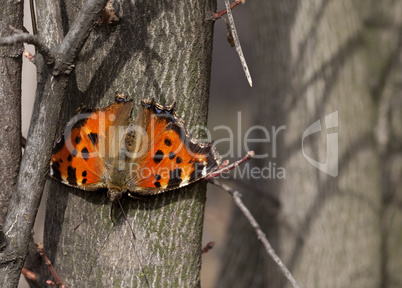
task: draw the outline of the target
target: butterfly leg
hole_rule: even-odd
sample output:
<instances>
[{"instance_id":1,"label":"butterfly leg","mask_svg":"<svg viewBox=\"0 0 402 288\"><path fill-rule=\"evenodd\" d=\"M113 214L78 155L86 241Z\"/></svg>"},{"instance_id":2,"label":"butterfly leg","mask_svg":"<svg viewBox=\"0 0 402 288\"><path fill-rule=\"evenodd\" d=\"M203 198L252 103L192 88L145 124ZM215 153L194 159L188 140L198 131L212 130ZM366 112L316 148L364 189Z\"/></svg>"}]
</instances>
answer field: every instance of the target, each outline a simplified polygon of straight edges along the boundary
<instances>
[{"instance_id":1,"label":"butterfly leg","mask_svg":"<svg viewBox=\"0 0 402 288\"><path fill-rule=\"evenodd\" d=\"M137 196L133 194L132 195L129 191L128 194L128 196L134 199L141 200L145 199L144 198L139 196Z\"/></svg>"},{"instance_id":2,"label":"butterfly leg","mask_svg":"<svg viewBox=\"0 0 402 288\"><path fill-rule=\"evenodd\" d=\"M114 226L116 223L113 218L113 214L114 208L113 209L114 205L114 202L111 202L111 206L109 216L109 218L113 224Z\"/></svg>"}]
</instances>

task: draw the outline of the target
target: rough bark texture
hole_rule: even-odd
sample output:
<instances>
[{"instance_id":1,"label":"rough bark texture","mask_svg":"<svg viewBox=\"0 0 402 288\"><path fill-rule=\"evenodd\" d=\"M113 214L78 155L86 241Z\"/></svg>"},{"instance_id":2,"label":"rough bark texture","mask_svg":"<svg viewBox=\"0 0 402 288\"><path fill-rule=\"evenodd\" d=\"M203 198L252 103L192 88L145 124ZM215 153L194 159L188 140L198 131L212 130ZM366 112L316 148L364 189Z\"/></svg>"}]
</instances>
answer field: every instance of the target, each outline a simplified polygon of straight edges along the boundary
<instances>
[{"instance_id":1,"label":"rough bark texture","mask_svg":"<svg viewBox=\"0 0 402 288\"><path fill-rule=\"evenodd\" d=\"M67 284L76 287L196 287L200 286L201 240L205 194L205 184L197 184L187 188L140 200L124 197L121 201L128 220L124 219L118 206L114 206L114 215L119 219L114 225L109 218L111 206L106 197L105 191L90 192L73 189L50 179L47 186L48 194L44 240L48 255L59 274ZM126 94L138 104L141 99L154 99L163 104L170 104L176 99L178 112L191 128L196 125L205 125L207 116L213 23L210 18L214 9L214 1L113 1L120 20L116 26L101 26L94 30L81 53L70 84L68 97L63 107L59 128L73 115L82 102L89 108L105 106L113 101L115 91ZM54 41L54 31L58 29L67 32L81 6L79 1L41 1L37 2L39 35L48 41ZM134 241L129 226L133 229L138 240ZM76 233L72 229L83 220ZM132 111L135 116L138 105Z\"/></svg>"},{"instance_id":2,"label":"rough bark texture","mask_svg":"<svg viewBox=\"0 0 402 288\"><path fill-rule=\"evenodd\" d=\"M269 202L257 195L245 200L257 217L273 245L301 287L397 287L402 284L401 271L402 266L400 225L402 217L400 205L402 192L401 183L402 161L401 148L401 99L400 88L401 74L401 18L402 6L400 1L250 1L253 18L256 93L258 93L258 122L266 127L286 125L285 131L276 139L277 157L272 156L272 146L260 148L271 155L260 164L266 167L270 162L286 169L286 179L269 179L259 183L267 193L280 198L281 208L276 215L266 215ZM277 267L266 255L241 215L235 214L224 262L228 264L217 287L290 287ZM304 142L306 155L325 163L327 133L339 133L339 174L336 178L325 174L308 163L301 150L303 132L317 120L321 120L322 131ZM324 116L338 110L339 127L326 130Z\"/></svg>"},{"instance_id":3,"label":"rough bark texture","mask_svg":"<svg viewBox=\"0 0 402 288\"><path fill-rule=\"evenodd\" d=\"M21 157L21 77L23 45L19 44L11 47L0 47L0 144L0 165L1 169L0 178L1 187L0 196L0 226L4 224L8 206L12 194L15 188ZM23 1L10 5L10 1L4 0L0 0L0 7L0 37L8 36L14 33L8 26L12 26L21 29L23 20Z\"/></svg>"}]
</instances>

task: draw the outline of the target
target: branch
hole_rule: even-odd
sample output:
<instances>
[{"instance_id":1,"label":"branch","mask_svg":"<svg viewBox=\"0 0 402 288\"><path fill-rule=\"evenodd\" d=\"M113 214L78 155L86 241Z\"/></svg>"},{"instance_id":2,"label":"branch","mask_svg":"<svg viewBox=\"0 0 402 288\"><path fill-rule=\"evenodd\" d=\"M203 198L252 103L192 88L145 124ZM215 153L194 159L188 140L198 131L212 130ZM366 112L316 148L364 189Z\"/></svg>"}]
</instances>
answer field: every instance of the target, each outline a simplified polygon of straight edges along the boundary
<instances>
[{"instance_id":1,"label":"branch","mask_svg":"<svg viewBox=\"0 0 402 288\"><path fill-rule=\"evenodd\" d=\"M201 253L204 254L206 253L214 247L215 243L216 242L208 242L204 248L202 248Z\"/></svg>"},{"instance_id":2,"label":"branch","mask_svg":"<svg viewBox=\"0 0 402 288\"><path fill-rule=\"evenodd\" d=\"M243 158L229 165L228 166L228 161L226 161L220 166L218 170L215 171L206 177L205 176L205 181L211 180L213 178L218 176L235 168L241 164L249 160L254 157L255 153L254 151L249 151Z\"/></svg>"},{"instance_id":3,"label":"branch","mask_svg":"<svg viewBox=\"0 0 402 288\"><path fill-rule=\"evenodd\" d=\"M52 283L51 285L56 286L62 288L69 288L68 286L64 284L60 277L58 275L56 271L52 265L45 252L45 251L44 247L42 243L38 243L37 246L38 251L40 255L43 259L50 272L54 278L56 282L55 285L52 284L54 284L52 281L48 280L47 283Z\"/></svg>"},{"instance_id":4,"label":"branch","mask_svg":"<svg viewBox=\"0 0 402 288\"><path fill-rule=\"evenodd\" d=\"M57 53L57 62L52 74L56 76L61 73L70 74L78 57L79 53L83 47L98 18L108 1L109 0L88 0L82 8L77 18L72 25L67 34L59 46Z\"/></svg>"},{"instance_id":5,"label":"branch","mask_svg":"<svg viewBox=\"0 0 402 288\"><path fill-rule=\"evenodd\" d=\"M236 204L240 209L255 230L259 240L260 239L264 246L268 255L274 260L282 271L286 278L287 278L294 288L298 288L299 287L292 275L285 265L283 263L270 244L266 237L261 228L251 213L241 200L241 194L237 191L225 184L220 182L215 179L210 180L210 182L215 185L221 188L231 194Z\"/></svg>"},{"instance_id":6,"label":"branch","mask_svg":"<svg viewBox=\"0 0 402 288\"><path fill-rule=\"evenodd\" d=\"M232 34L236 50L239 56L242 66L250 87L252 87L252 81L248 66L245 59L237 33L233 16L231 12L229 0L224 0L225 2L228 18L231 30L231 34Z\"/></svg>"},{"instance_id":7,"label":"branch","mask_svg":"<svg viewBox=\"0 0 402 288\"><path fill-rule=\"evenodd\" d=\"M107 0L87 0L84 5L76 20L60 45L55 49L56 61L54 65L53 76L42 72L43 78L42 90L37 90L32 120L17 182L16 190L12 197L4 227L4 233L7 238L7 247L0 254L0 287L16 287L24 261L26 256L31 233L44 188L46 178L49 168L49 162L56 131L58 119L69 82L69 75L82 48Z\"/></svg>"},{"instance_id":8,"label":"branch","mask_svg":"<svg viewBox=\"0 0 402 288\"><path fill-rule=\"evenodd\" d=\"M214 13L213 18L215 20L219 19L220 18L226 14L227 14L228 9L224 9L219 12ZM244 0L235 0L230 6L230 10L232 10L237 6L242 3L244 4Z\"/></svg>"},{"instance_id":9,"label":"branch","mask_svg":"<svg viewBox=\"0 0 402 288\"><path fill-rule=\"evenodd\" d=\"M32 281L37 282L37 278L38 278L37 274L31 271L24 267L23 266L21 273L28 279Z\"/></svg>"},{"instance_id":10,"label":"branch","mask_svg":"<svg viewBox=\"0 0 402 288\"><path fill-rule=\"evenodd\" d=\"M32 35L28 33L23 32L23 31L10 26L10 30L11 29L18 34L11 35L13 36L4 37L0 38L0 46L10 46L14 45L18 43L25 43L30 44L35 46L38 52L42 55L47 66L52 66L55 62L55 58L48 47L35 35Z\"/></svg>"}]
</instances>

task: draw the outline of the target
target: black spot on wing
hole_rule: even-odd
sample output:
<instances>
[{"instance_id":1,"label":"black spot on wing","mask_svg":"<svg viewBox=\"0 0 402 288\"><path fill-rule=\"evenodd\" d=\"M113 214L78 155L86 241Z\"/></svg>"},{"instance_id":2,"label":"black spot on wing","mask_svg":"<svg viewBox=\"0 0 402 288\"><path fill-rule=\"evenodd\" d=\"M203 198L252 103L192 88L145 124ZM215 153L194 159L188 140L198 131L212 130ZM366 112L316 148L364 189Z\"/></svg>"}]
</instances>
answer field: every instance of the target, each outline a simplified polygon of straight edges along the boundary
<instances>
[{"instance_id":1,"label":"black spot on wing","mask_svg":"<svg viewBox=\"0 0 402 288\"><path fill-rule=\"evenodd\" d=\"M87 178L83 178L82 182L80 183L85 184L87 182Z\"/></svg>"},{"instance_id":2,"label":"black spot on wing","mask_svg":"<svg viewBox=\"0 0 402 288\"><path fill-rule=\"evenodd\" d=\"M167 146L171 146L172 144L171 140L167 138L164 140L165 145Z\"/></svg>"},{"instance_id":3,"label":"black spot on wing","mask_svg":"<svg viewBox=\"0 0 402 288\"><path fill-rule=\"evenodd\" d=\"M89 152L87 148L85 146L81 151L82 156L84 160L88 160L89 156Z\"/></svg>"},{"instance_id":4,"label":"black spot on wing","mask_svg":"<svg viewBox=\"0 0 402 288\"><path fill-rule=\"evenodd\" d=\"M72 152L72 156L75 157L77 156L78 152L75 148Z\"/></svg>"},{"instance_id":5,"label":"black spot on wing","mask_svg":"<svg viewBox=\"0 0 402 288\"><path fill-rule=\"evenodd\" d=\"M170 152L168 156L170 160L173 160L175 158L176 154L172 152Z\"/></svg>"},{"instance_id":6,"label":"black spot on wing","mask_svg":"<svg viewBox=\"0 0 402 288\"><path fill-rule=\"evenodd\" d=\"M82 138L79 136L78 135L75 139L76 144L79 144L81 142Z\"/></svg>"},{"instance_id":7,"label":"black spot on wing","mask_svg":"<svg viewBox=\"0 0 402 288\"><path fill-rule=\"evenodd\" d=\"M155 180L159 181L160 179L161 181L161 176L159 174L155 174L154 176Z\"/></svg>"},{"instance_id":8,"label":"black spot on wing","mask_svg":"<svg viewBox=\"0 0 402 288\"><path fill-rule=\"evenodd\" d=\"M164 156L163 152L160 150L158 150L155 154L153 158L154 162L157 164L159 163L163 160Z\"/></svg>"},{"instance_id":9,"label":"black spot on wing","mask_svg":"<svg viewBox=\"0 0 402 288\"><path fill-rule=\"evenodd\" d=\"M176 162L178 164L182 163L182 159L179 155L178 157L177 155Z\"/></svg>"},{"instance_id":10,"label":"black spot on wing","mask_svg":"<svg viewBox=\"0 0 402 288\"><path fill-rule=\"evenodd\" d=\"M86 124L88 118L82 118L83 116L82 115L84 114L80 114L79 117L77 116L73 117L67 126L68 127L72 125L70 124L73 123L72 127L71 127L71 131L77 128L78 129L82 127ZM81 118L81 119L80 119L77 118ZM79 119L78 120L77 120L75 119Z\"/></svg>"},{"instance_id":11,"label":"black spot on wing","mask_svg":"<svg viewBox=\"0 0 402 288\"><path fill-rule=\"evenodd\" d=\"M160 182L155 182L155 187L160 188L161 186Z\"/></svg>"},{"instance_id":12,"label":"black spot on wing","mask_svg":"<svg viewBox=\"0 0 402 288\"><path fill-rule=\"evenodd\" d=\"M68 161L72 161L72 155L70 153L69 156L67 158Z\"/></svg>"},{"instance_id":13,"label":"black spot on wing","mask_svg":"<svg viewBox=\"0 0 402 288\"><path fill-rule=\"evenodd\" d=\"M87 176L87 171L85 169L82 173L82 176L85 177Z\"/></svg>"},{"instance_id":14,"label":"black spot on wing","mask_svg":"<svg viewBox=\"0 0 402 288\"><path fill-rule=\"evenodd\" d=\"M181 177L182 171L182 169L178 168L175 169L170 171L169 172L169 176L170 178L168 182L167 188L169 188L178 187L182 181Z\"/></svg>"},{"instance_id":15,"label":"black spot on wing","mask_svg":"<svg viewBox=\"0 0 402 288\"><path fill-rule=\"evenodd\" d=\"M68 174L67 180L70 185L72 185L76 186L77 184L76 172L76 168L71 167L73 166L68 166L67 170Z\"/></svg>"},{"instance_id":16,"label":"black spot on wing","mask_svg":"<svg viewBox=\"0 0 402 288\"><path fill-rule=\"evenodd\" d=\"M56 160L53 164L53 167L60 168L60 163L57 161Z\"/></svg>"},{"instance_id":17,"label":"black spot on wing","mask_svg":"<svg viewBox=\"0 0 402 288\"><path fill-rule=\"evenodd\" d=\"M96 133L92 133L92 131L89 135L88 133L88 137L94 146L98 143L98 134Z\"/></svg>"}]
</instances>

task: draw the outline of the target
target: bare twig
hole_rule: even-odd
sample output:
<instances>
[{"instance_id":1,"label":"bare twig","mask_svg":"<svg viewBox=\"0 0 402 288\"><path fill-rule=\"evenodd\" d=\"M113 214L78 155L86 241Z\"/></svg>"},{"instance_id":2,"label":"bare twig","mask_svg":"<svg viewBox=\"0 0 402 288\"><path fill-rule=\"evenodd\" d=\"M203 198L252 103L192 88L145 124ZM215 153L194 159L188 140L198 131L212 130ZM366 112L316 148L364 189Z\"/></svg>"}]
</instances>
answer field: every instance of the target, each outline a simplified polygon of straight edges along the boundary
<instances>
[{"instance_id":1,"label":"bare twig","mask_svg":"<svg viewBox=\"0 0 402 288\"><path fill-rule=\"evenodd\" d=\"M4 37L0 38L0 45L5 46L10 46L14 45L18 43L25 43L30 44L35 46L37 50L43 57L45 61L45 62L48 66L52 66L55 62L55 58L48 47L35 35L31 35L13 27L9 27L17 34L11 35L13 36Z\"/></svg>"},{"instance_id":2,"label":"bare twig","mask_svg":"<svg viewBox=\"0 0 402 288\"><path fill-rule=\"evenodd\" d=\"M235 25L233 16L231 10L229 0L224 0L227 12L227 14L231 29L231 34L232 34L236 49L236 51L238 54L244 71L249 84L252 88L252 81L250 73L242 50Z\"/></svg>"},{"instance_id":3,"label":"bare twig","mask_svg":"<svg viewBox=\"0 0 402 288\"><path fill-rule=\"evenodd\" d=\"M215 21L216 20L220 18L226 14L227 14L227 9L224 9L224 10L214 13L213 17ZM244 0L243 1L241 0L235 0L230 6L230 10L234 9L237 6L242 3L244 3Z\"/></svg>"},{"instance_id":4,"label":"bare twig","mask_svg":"<svg viewBox=\"0 0 402 288\"><path fill-rule=\"evenodd\" d=\"M294 288L298 288L299 287L292 275L288 269L283 263L270 244L266 237L261 228L249 210L244 204L241 200L241 194L236 190L225 184L220 182L213 178L210 182L226 191L231 194L236 204L240 209L255 230L259 240L260 239L264 246L268 255L274 260L281 270L285 276L287 278Z\"/></svg>"},{"instance_id":5,"label":"bare twig","mask_svg":"<svg viewBox=\"0 0 402 288\"><path fill-rule=\"evenodd\" d=\"M254 151L249 151L243 158L229 165L227 164L230 162L226 161L220 166L218 170L215 171L209 175L205 178L205 181L207 181L213 178L231 170L235 168L241 164L249 160L254 157L255 153ZM222 165L225 164L227 165Z\"/></svg>"},{"instance_id":6,"label":"bare twig","mask_svg":"<svg viewBox=\"0 0 402 288\"><path fill-rule=\"evenodd\" d=\"M23 54L23 56L27 58L29 61L33 62L35 59L35 57L28 51L24 51Z\"/></svg>"},{"instance_id":7,"label":"bare twig","mask_svg":"<svg viewBox=\"0 0 402 288\"><path fill-rule=\"evenodd\" d=\"M41 256L42 257L50 272L54 278L56 282L56 286L58 287L65 288L70 288L66 285L65 285L53 267L51 263L51 262L46 255L43 244L42 243L38 243L37 246L38 251ZM51 286L53 284L50 284L51 280L48 280L48 281Z\"/></svg>"},{"instance_id":8,"label":"bare twig","mask_svg":"<svg viewBox=\"0 0 402 288\"><path fill-rule=\"evenodd\" d=\"M38 282L37 281L37 274L31 271L24 267L23 267L21 272L26 278L31 280L32 281Z\"/></svg>"},{"instance_id":9,"label":"bare twig","mask_svg":"<svg viewBox=\"0 0 402 288\"><path fill-rule=\"evenodd\" d=\"M202 249L201 253L204 254L206 253L214 247L215 243L216 242L208 242L206 246L203 248Z\"/></svg>"}]
</instances>

